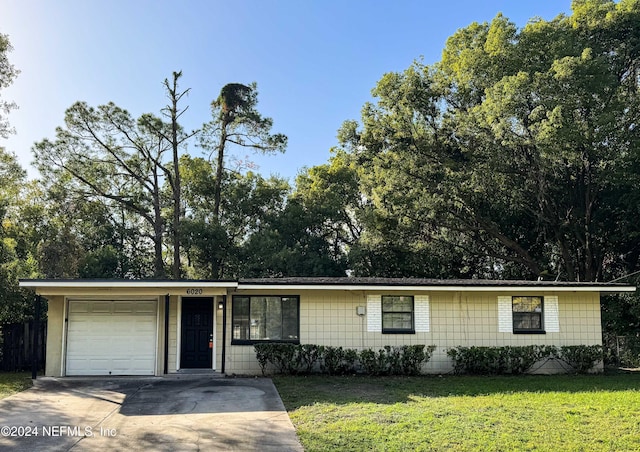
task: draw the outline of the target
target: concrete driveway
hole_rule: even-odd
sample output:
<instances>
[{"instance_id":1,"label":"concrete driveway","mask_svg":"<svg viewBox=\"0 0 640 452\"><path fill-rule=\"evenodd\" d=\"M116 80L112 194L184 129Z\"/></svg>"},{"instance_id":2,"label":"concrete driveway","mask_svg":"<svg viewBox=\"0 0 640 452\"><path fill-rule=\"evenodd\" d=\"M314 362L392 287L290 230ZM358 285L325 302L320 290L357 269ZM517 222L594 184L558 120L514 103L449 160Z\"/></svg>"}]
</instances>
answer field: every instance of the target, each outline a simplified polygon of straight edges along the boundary
<instances>
[{"instance_id":1,"label":"concrete driveway","mask_svg":"<svg viewBox=\"0 0 640 452\"><path fill-rule=\"evenodd\" d=\"M36 381L33 388L0 401L0 450L25 451L143 450L176 451L189 450L290 451L303 451L281 400L271 380L264 378L224 378L208 376L181 376L180 377L63 379L43 378Z\"/></svg>"}]
</instances>

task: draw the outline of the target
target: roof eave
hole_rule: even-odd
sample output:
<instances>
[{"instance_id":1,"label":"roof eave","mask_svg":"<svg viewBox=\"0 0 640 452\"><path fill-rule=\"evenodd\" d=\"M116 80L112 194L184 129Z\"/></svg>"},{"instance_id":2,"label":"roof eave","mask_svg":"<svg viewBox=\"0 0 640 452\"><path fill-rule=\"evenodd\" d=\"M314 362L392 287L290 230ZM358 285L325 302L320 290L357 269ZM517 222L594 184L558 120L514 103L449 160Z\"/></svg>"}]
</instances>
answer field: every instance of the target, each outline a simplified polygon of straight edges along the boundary
<instances>
[{"instance_id":1,"label":"roof eave","mask_svg":"<svg viewBox=\"0 0 640 452\"><path fill-rule=\"evenodd\" d=\"M488 292L536 292L543 291L566 292L599 292L606 293L633 292L637 289L633 286L619 286L615 287L605 286L582 286L534 285L528 286L512 285L514 286L500 285L493 286L481 285L476 286L468 285L391 285L351 285L329 284L325 285L309 284L246 284L240 283L236 290L317 290L321 289L328 290L361 291L403 291L426 292L441 291L450 292L465 291Z\"/></svg>"}]
</instances>

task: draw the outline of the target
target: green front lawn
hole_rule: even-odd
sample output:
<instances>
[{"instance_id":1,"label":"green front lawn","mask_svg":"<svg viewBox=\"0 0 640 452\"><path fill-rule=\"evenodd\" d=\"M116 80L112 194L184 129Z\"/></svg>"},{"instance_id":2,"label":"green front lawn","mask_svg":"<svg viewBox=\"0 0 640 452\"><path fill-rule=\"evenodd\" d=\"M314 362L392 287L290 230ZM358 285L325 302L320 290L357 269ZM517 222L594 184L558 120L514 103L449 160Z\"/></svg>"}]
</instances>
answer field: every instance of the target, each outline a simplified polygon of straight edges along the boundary
<instances>
[{"instance_id":1,"label":"green front lawn","mask_svg":"<svg viewBox=\"0 0 640 452\"><path fill-rule=\"evenodd\" d=\"M609 451L640 450L640 372L630 374L570 376L470 377L456 376L434 377L279 377L273 378L306 451L359 450L482 450Z\"/></svg>"},{"instance_id":2,"label":"green front lawn","mask_svg":"<svg viewBox=\"0 0 640 452\"><path fill-rule=\"evenodd\" d=\"M31 373L29 372L0 372L0 399L4 398L26 389L32 386Z\"/></svg>"}]
</instances>

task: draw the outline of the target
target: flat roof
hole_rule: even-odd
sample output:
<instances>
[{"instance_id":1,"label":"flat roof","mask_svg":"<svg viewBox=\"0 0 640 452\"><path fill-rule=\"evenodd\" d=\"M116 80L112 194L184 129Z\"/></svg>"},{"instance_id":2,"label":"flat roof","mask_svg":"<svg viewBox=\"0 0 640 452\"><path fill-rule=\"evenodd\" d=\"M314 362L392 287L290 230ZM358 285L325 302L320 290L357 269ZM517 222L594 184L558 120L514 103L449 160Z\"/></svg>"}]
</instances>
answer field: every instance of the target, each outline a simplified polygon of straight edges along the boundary
<instances>
[{"instance_id":1,"label":"flat roof","mask_svg":"<svg viewBox=\"0 0 640 452\"><path fill-rule=\"evenodd\" d=\"M19 286L32 288L37 287L87 287L100 288L123 287L152 288L177 287L191 287L196 284L202 287L233 288L238 286L238 281L220 280L138 280L116 279L19 279Z\"/></svg>"},{"instance_id":2,"label":"flat roof","mask_svg":"<svg viewBox=\"0 0 640 452\"><path fill-rule=\"evenodd\" d=\"M104 279L23 279L19 281L20 287L37 289L52 288L190 288L196 287L247 290L272 289L303 290L316 290L324 288L335 290L378 290L458 291L472 289L476 291L504 291L508 290L531 291L544 289L556 291L593 291L609 293L636 291L636 286L619 283L587 282L504 280L460 279L396 278L358 277L283 277L281 278L243 278L235 280L146 280Z\"/></svg>"}]
</instances>

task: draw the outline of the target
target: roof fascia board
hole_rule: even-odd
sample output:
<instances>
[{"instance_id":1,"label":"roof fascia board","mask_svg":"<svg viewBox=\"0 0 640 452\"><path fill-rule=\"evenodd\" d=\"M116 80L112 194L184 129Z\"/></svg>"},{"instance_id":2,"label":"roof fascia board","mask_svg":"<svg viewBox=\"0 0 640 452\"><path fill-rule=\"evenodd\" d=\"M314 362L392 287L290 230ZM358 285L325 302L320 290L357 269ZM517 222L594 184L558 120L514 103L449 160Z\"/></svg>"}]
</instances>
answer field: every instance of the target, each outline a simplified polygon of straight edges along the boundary
<instances>
[{"instance_id":1,"label":"roof fascia board","mask_svg":"<svg viewBox=\"0 0 640 452\"><path fill-rule=\"evenodd\" d=\"M565 292L605 292L609 293L626 292L632 292L636 290L634 286L622 286L618 287L602 286L545 286L541 285L523 286L464 286L460 285L446 286L421 286L407 285L403 286L389 285L335 285L329 284L323 285L291 284L245 284L239 283L236 290L333 290L356 291L411 291L415 292L452 291L456 292L461 291L492 292L537 292L542 291Z\"/></svg>"},{"instance_id":2,"label":"roof fascia board","mask_svg":"<svg viewBox=\"0 0 640 452\"><path fill-rule=\"evenodd\" d=\"M52 280L48 281L36 280L23 280L19 282L19 287L32 288L195 288L237 288L238 282L228 281L221 282L215 281L146 281L142 280L122 281L58 281Z\"/></svg>"},{"instance_id":3,"label":"roof fascia board","mask_svg":"<svg viewBox=\"0 0 640 452\"><path fill-rule=\"evenodd\" d=\"M101 297L124 296L152 296L169 295L205 297L224 295L238 286L236 282L177 282L155 281L118 282L96 281L92 282L86 281L33 281L20 281L20 286L32 289L38 294L46 297L57 296L92 296Z\"/></svg>"},{"instance_id":4,"label":"roof fascia board","mask_svg":"<svg viewBox=\"0 0 640 452\"><path fill-rule=\"evenodd\" d=\"M398 291L431 292L435 291L452 292L468 291L481 292L537 292L542 291L565 292L592 292L611 293L632 292L636 290L635 286L581 285L566 286L546 285L405 285L347 284L301 284L239 283L235 281L146 281L142 280L120 281L91 281L73 280L67 281L45 280L20 280L19 286L38 290L47 289L144 289L187 289L196 288L248 290L308 290L313 291L322 290L359 291Z\"/></svg>"}]
</instances>

